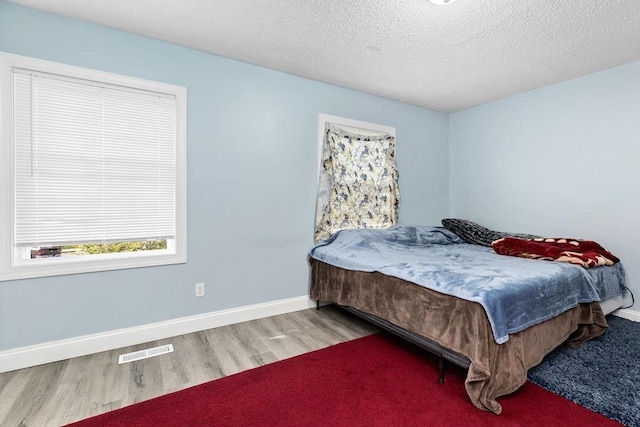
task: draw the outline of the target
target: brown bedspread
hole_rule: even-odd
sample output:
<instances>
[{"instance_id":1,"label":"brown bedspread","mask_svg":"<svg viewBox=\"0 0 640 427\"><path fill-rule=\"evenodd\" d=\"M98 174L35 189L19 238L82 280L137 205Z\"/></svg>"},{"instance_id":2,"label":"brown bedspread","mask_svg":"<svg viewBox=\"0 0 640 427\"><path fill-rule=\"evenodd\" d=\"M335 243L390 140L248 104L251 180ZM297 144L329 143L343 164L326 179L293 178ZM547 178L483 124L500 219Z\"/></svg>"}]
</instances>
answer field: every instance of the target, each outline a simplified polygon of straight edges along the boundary
<instances>
[{"instance_id":1,"label":"brown bedspread","mask_svg":"<svg viewBox=\"0 0 640 427\"><path fill-rule=\"evenodd\" d=\"M565 341L574 346L602 334L607 326L606 319L598 303L582 304L556 317L512 335L506 343L499 345L494 340L490 324L484 310L480 304L445 295L406 281L375 272L371 273L340 269L316 260L312 260L311 298L353 307L386 320L396 325L434 341L447 349L467 357L471 362L464 385L473 404L478 408L500 414L502 409L496 398L513 392L526 382L528 369L540 363L544 356Z\"/></svg>"}]
</instances>

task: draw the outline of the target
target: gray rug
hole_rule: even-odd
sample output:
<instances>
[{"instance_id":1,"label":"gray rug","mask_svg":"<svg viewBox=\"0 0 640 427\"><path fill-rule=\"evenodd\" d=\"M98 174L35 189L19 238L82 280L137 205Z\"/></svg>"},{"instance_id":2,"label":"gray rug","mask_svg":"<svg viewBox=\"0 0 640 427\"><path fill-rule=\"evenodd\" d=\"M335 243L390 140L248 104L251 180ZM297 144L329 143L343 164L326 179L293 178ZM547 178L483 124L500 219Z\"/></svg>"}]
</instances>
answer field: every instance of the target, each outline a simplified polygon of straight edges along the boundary
<instances>
[{"instance_id":1,"label":"gray rug","mask_svg":"<svg viewBox=\"0 0 640 427\"><path fill-rule=\"evenodd\" d=\"M628 426L640 427L640 322L635 322L614 316L608 316L609 329L600 337L585 343L578 349L559 348L548 355L541 364L529 371L528 379L537 385Z\"/></svg>"}]
</instances>

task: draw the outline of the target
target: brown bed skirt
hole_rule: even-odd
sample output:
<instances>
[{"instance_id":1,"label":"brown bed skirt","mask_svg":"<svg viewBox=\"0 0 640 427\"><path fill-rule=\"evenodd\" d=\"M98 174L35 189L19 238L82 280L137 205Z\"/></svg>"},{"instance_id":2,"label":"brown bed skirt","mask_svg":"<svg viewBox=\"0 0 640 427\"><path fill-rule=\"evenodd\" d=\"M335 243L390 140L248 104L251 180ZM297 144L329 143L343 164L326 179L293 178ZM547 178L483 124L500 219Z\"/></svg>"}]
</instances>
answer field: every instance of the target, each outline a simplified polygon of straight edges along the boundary
<instances>
[{"instance_id":1,"label":"brown bed skirt","mask_svg":"<svg viewBox=\"0 0 640 427\"><path fill-rule=\"evenodd\" d=\"M436 343L448 350L466 357L470 362L465 385L467 393L475 407L498 414L503 410L496 398L514 392L526 382L528 369L540 363L544 356L563 343L573 346L578 346L585 341L601 335L608 326L604 315L598 303L582 304L546 321L509 336L509 340L503 344L496 344L491 327L483 307L479 304L439 293L407 281L377 273L346 270L311 259L311 299L332 302L371 314Z\"/></svg>"}]
</instances>

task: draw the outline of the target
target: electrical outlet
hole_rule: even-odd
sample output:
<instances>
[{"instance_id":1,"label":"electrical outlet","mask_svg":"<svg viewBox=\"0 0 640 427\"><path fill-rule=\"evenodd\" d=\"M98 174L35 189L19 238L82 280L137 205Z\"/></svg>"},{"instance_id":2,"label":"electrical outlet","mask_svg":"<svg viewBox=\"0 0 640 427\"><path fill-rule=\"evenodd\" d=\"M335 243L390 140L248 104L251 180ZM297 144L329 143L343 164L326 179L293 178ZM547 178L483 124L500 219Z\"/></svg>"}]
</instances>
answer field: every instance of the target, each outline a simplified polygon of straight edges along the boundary
<instances>
[{"instance_id":1,"label":"electrical outlet","mask_svg":"<svg viewBox=\"0 0 640 427\"><path fill-rule=\"evenodd\" d=\"M195 286L195 296L197 297L201 297L205 295L205 287L204 283L196 283Z\"/></svg>"}]
</instances>

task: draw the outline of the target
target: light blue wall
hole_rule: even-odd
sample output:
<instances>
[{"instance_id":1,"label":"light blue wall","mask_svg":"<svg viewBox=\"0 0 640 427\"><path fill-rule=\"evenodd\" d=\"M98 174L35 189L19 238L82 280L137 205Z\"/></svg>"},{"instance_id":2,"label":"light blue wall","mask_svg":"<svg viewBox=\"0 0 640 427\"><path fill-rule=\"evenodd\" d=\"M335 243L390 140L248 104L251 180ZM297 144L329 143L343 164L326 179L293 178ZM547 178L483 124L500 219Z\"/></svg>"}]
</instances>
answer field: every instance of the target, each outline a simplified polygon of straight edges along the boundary
<instances>
[{"instance_id":1,"label":"light blue wall","mask_svg":"<svg viewBox=\"0 0 640 427\"><path fill-rule=\"evenodd\" d=\"M0 51L181 85L188 88L188 263L183 265L125 270L28 280L0 282L0 351L12 348L308 294L308 268L306 254L312 243L315 210L318 113L324 113L396 127L397 153L402 199L400 217L402 223L436 224L448 213L448 115L297 77L0 1ZM206 296L197 299L193 296L195 282L206 282Z\"/></svg>"},{"instance_id":2,"label":"light blue wall","mask_svg":"<svg viewBox=\"0 0 640 427\"><path fill-rule=\"evenodd\" d=\"M640 216L640 61L526 93L450 115L450 215L467 218L492 228L508 231L518 231L550 236L563 236L596 240L622 259L627 272L628 283L636 295L640 297L640 229L638 223Z\"/></svg>"}]
</instances>

